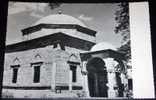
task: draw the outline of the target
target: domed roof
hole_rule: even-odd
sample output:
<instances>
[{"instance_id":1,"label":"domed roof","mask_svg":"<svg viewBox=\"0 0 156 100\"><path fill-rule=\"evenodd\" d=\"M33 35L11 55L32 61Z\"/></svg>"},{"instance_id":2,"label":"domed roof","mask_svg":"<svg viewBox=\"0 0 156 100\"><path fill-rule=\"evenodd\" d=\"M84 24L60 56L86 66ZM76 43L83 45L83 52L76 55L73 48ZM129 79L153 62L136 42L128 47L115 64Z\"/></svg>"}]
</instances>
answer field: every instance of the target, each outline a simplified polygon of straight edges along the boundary
<instances>
[{"instance_id":1,"label":"domed roof","mask_svg":"<svg viewBox=\"0 0 156 100\"><path fill-rule=\"evenodd\" d=\"M79 25L85 27L86 27L86 25L76 18L73 17L68 15L62 14L52 14L54 15L50 15L42 18L33 25L35 25L42 24L40 23L49 24L74 24Z\"/></svg>"},{"instance_id":2,"label":"domed roof","mask_svg":"<svg viewBox=\"0 0 156 100\"><path fill-rule=\"evenodd\" d=\"M90 51L97 51L109 49L117 51L116 50L118 49L114 48L116 47L111 44L106 42L102 42L100 43L99 43L93 46Z\"/></svg>"}]
</instances>

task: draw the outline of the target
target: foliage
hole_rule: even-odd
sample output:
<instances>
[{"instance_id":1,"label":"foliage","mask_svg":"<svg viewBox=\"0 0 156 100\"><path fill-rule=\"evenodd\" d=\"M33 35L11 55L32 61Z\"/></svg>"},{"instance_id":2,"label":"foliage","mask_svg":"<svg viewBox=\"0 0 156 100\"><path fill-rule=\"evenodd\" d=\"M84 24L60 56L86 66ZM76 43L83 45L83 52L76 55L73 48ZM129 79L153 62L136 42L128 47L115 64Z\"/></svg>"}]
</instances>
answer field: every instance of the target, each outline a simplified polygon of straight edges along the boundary
<instances>
[{"instance_id":1,"label":"foliage","mask_svg":"<svg viewBox=\"0 0 156 100\"><path fill-rule=\"evenodd\" d=\"M119 49L118 47L118 51L124 54L125 54L125 55L128 61L131 57L130 42L130 36L129 21L129 6L127 2L123 2L118 5L119 9L117 9L116 13L115 11L115 19L117 24L114 31L115 31L116 34L121 34L123 38L122 41L123 44L122 45Z\"/></svg>"},{"instance_id":2,"label":"foliage","mask_svg":"<svg viewBox=\"0 0 156 100\"><path fill-rule=\"evenodd\" d=\"M130 58L131 60L131 52L130 41L129 41L125 44L124 44L120 47L118 49L119 52L124 54L126 58L127 62Z\"/></svg>"},{"instance_id":3,"label":"foliage","mask_svg":"<svg viewBox=\"0 0 156 100\"><path fill-rule=\"evenodd\" d=\"M115 13L116 16L115 19L117 23L117 26L115 28L115 33L120 34L123 36L123 41L128 41L130 38L129 23L129 10L128 3L126 2L122 2L124 3L120 3L118 6L119 8Z\"/></svg>"}]
</instances>

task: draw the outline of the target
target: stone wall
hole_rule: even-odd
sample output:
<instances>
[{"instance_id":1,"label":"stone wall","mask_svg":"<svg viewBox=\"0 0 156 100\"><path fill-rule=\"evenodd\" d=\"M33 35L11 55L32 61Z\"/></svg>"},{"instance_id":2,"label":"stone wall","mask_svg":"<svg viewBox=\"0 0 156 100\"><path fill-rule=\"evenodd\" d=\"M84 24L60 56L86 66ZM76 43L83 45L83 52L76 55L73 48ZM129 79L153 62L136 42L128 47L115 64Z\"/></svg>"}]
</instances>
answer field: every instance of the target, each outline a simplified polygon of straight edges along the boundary
<instances>
[{"instance_id":1,"label":"stone wall","mask_svg":"<svg viewBox=\"0 0 156 100\"><path fill-rule=\"evenodd\" d=\"M16 87L47 87L49 88L42 91L40 90L32 90L27 89L27 90L22 89L18 90L14 89L9 89L5 88L3 89L3 93L4 95L8 93L9 93L15 96L16 97L20 96L22 97L26 96L27 97L34 97L39 95L44 97L44 95L52 94L56 94L54 93L52 93L51 86L52 83L55 83L55 85L66 86L70 85L69 84L69 69L70 71L69 65L67 62L73 54L77 57L77 61L81 62L80 61L79 52L81 51L70 47L65 47L67 51L61 50L57 48L54 49L53 46L46 46L48 47L34 49L30 50L27 50L19 52L6 53L5 56L4 72L3 79L3 87L9 87L7 86ZM32 63L36 63L34 62L43 62L43 63L40 68L40 82L38 83L34 83L33 80L34 74L34 70L33 66L31 66ZM83 87L82 85L82 81L81 66L77 66L77 82L72 84L74 86L79 86ZM21 66L18 69L17 83L12 83L13 71L14 70L10 67L13 65L17 65L17 64ZM56 63L56 70L55 79L54 81L52 77L54 71L53 68L54 63Z\"/></svg>"},{"instance_id":2,"label":"stone wall","mask_svg":"<svg viewBox=\"0 0 156 100\"><path fill-rule=\"evenodd\" d=\"M63 97L78 97L78 93L81 93L77 91L71 92L70 93L67 89L67 91L63 91L62 93L57 93L57 94L53 92L50 90L18 90L12 89L8 90L4 89L2 92L2 98L46 98L44 99L49 98L56 98L60 97L58 98Z\"/></svg>"}]
</instances>

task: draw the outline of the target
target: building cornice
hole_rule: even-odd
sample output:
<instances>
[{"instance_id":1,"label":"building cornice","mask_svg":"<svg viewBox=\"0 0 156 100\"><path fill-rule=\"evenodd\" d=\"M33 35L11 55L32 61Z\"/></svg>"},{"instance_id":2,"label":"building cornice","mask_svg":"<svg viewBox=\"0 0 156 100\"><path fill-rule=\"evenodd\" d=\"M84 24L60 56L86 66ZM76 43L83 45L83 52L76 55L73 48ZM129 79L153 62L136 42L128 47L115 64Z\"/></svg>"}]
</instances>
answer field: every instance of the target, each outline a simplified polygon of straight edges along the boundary
<instances>
[{"instance_id":1,"label":"building cornice","mask_svg":"<svg viewBox=\"0 0 156 100\"><path fill-rule=\"evenodd\" d=\"M117 51L115 51L110 49L106 49L106 50L95 51L91 51L83 53L80 53L80 56L82 60L86 60L87 59L91 56L95 54L105 54L106 57L109 57L122 60L126 60L126 59L124 54Z\"/></svg>"},{"instance_id":2,"label":"building cornice","mask_svg":"<svg viewBox=\"0 0 156 100\"><path fill-rule=\"evenodd\" d=\"M23 36L26 35L27 35L40 30L44 28L45 29L76 29L78 31L88 35L95 36L96 35L96 31L90 29L85 27L79 26L81 25L71 24L47 24L41 23L43 24L39 24L35 26L29 27L25 29L22 30Z\"/></svg>"},{"instance_id":3,"label":"building cornice","mask_svg":"<svg viewBox=\"0 0 156 100\"><path fill-rule=\"evenodd\" d=\"M81 39L70 36L60 32L61 33L53 34L49 35L33 39L25 41L20 42L13 44L7 45L5 51L7 53L22 51L32 49L40 48L45 47L49 45L52 45L56 42L54 41L59 41L63 43L64 43L65 46L76 48L82 50L84 50L89 51L94 44L95 46L95 43Z\"/></svg>"}]
</instances>

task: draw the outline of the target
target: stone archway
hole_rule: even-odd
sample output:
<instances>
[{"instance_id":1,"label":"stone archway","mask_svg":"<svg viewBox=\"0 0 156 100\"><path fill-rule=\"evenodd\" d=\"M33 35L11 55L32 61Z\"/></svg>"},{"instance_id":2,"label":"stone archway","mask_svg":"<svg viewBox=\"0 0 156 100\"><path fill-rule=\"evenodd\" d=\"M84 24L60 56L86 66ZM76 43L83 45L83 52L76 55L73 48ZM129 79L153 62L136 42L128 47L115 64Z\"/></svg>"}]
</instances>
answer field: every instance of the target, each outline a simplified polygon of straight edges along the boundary
<instances>
[{"instance_id":1,"label":"stone archway","mask_svg":"<svg viewBox=\"0 0 156 100\"><path fill-rule=\"evenodd\" d=\"M107 73L105 65L105 63L101 58L95 57L96 58L91 58L88 62L86 66L88 73L88 80L89 92L91 97L108 97L108 90L107 92L108 88L107 85L106 85L108 81L107 78Z\"/></svg>"}]
</instances>

